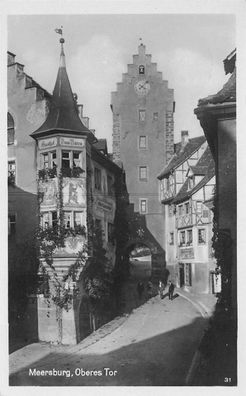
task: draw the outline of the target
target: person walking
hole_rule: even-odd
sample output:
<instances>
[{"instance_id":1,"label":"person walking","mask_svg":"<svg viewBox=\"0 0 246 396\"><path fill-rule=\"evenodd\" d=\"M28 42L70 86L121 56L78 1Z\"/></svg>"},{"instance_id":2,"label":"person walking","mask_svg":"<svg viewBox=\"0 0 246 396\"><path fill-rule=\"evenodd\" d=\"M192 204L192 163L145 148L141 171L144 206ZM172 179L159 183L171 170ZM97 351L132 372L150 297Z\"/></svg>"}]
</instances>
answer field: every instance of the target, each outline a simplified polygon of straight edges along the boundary
<instances>
[{"instance_id":1,"label":"person walking","mask_svg":"<svg viewBox=\"0 0 246 396\"><path fill-rule=\"evenodd\" d=\"M164 289L164 285L162 281L160 279L158 289L159 291L159 295L161 299L163 299Z\"/></svg>"},{"instance_id":2,"label":"person walking","mask_svg":"<svg viewBox=\"0 0 246 396\"><path fill-rule=\"evenodd\" d=\"M175 286L174 285L172 282L170 282L168 291L169 299L169 300L173 300L173 295Z\"/></svg>"},{"instance_id":3,"label":"person walking","mask_svg":"<svg viewBox=\"0 0 246 396\"><path fill-rule=\"evenodd\" d=\"M143 292L144 292L144 286L142 282L140 280L137 285L137 290L139 299L141 300Z\"/></svg>"}]
</instances>

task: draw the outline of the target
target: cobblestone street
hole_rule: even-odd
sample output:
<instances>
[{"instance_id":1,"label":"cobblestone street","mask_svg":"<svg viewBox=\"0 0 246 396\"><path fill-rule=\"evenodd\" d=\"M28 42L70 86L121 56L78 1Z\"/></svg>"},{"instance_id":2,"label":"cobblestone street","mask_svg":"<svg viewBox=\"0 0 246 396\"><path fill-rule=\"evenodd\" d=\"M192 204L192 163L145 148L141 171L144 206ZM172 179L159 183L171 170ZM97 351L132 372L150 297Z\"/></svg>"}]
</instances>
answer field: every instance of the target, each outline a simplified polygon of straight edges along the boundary
<instances>
[{"instance_id":1,"label":"cobblestone street","mask_svg":"<svg viewBox=\"0 0 246 396\"><path fill-rule=\"evenodd\" d=\"M101 329L74 347L54 347L50 350L48 346L43 348L43 356L30 352L24 368L23 364L30 348L31 352L32 345L21 350L11 355L10 364L10 385L19 385L94 386L98 385L121 386L137 385L142 386L165 385L186 385L186 381L195 352L198 346L206 324L207 320L195 306L182 297L176 294L174 301L169 301L167 295L162 301L156 296L143 305L136 309L128 316L115 319L111 332L107 333L107 328ZM22 367L18 366L18 357L22 363ZM58 375L63 370L62 376Z\"/></svg>"}]
</instances>

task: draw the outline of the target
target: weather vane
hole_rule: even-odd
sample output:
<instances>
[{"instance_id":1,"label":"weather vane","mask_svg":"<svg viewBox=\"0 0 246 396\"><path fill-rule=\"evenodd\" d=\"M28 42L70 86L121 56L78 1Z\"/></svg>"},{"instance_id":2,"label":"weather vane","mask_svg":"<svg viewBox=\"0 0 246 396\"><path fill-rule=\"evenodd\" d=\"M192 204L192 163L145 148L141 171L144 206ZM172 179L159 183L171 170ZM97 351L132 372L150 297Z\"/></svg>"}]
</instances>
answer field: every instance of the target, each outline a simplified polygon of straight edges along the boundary
<instances>
[{"instance_id":1,"label":"weather vane","mask_svg":"<svg viewBox=\"0 0 246 396\"><path fill-rule=\"evenodd\" d=\"M63 27L62 25L60 28L56 28L55 31L56 33L61 35L62 37L60 38L60 42L62 45L65 41L63 37Z\"/></svg>"}]
</instances>

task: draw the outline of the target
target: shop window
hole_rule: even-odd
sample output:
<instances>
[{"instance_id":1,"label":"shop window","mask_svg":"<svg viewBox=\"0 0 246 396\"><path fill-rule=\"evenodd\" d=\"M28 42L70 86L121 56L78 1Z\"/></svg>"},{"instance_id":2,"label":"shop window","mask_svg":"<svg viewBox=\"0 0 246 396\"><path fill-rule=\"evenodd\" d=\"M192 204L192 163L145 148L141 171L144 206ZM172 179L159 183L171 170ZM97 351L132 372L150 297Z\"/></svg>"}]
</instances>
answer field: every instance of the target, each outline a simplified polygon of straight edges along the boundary
<instances>
[{"instance_id":1,"label":"shop window","mask_svg":"<svg viewBox=\"0 0 246 396\"><path fill-rule=\"evenodd\" d=\"M174 244L174 232L170 232L169 237L169 244L172 245Z\"/></svg>"},{"instance_id":2,"label":"shop window","mask_svg":"<svg viewBox=\"0 0 246 396\"><path fill-rule=\"evenodd\" d=\"M16 214L9 214L8 217L8 236L12 236L15 235L16 231Z\"/></svg>"},{"instance_id":3,"label":"shop window","mask_svg":"<svg viewBox=\"0 0 246 396\"><path fill-rule=\"evenodd\" d=\"M139 74L145 74L145 69L144 65L140 65L139 68Z\"/></svg>"},{"instance_id":4,"label":"shop window","mask_svg":"<svg viewBox=\"0 0 246 396\"><path fill-rule=\"evenodd\" d=\"M139 149L146 149L147 147L147 137L145 136L139 136Z\"/></svg>"},{"instance_id":5,"label":"shop window","mask_svg":"<svg viewBox=\"0 0 246 396\"><path fill-rule=\"evenodd\" d=\"M139 169L139 181L147 181L147 167L145 166L140 166Z\"/></svg>"},{"instance_id":6,"label":"shop window","mask_svg":"<svg viewBox=\"0 0 246 396\"><path fill-rule=\"evenodd\" d=\"M203 227L203 229L198 229L198 244L205 244L206 242L206 231Z\"/></svg>"},{"instance_id":7,"label":"shop window","mask_svg":"<svg viewBox=\"0 0 246 396\"><path fill-rule=\"evenodd\" d=\"M145 199L140 199L140 213L142 214L146 214L147 212L147 200Z\"/></svg>"},{"instance_id":8,"label":"shop window","mask_svg":"<svg viewBox=\"0 0 246 396\"><path fill-rule=\"evenodd\" d=\"M101 188L101 170L95 167L94 171L94 175L95 189L99 190L100 192Z\"/></svg>"},{"instance_id":9,"label":"shop window","mask_svg":"<svg viewBox=\"0 0 246 396\"><path fill-rule=\"evenodd\" d=\"M8 111L7 118L7 131L8 141L8 145L10 145L14 144L15 136L14 120L11 114Z\"/></svg>"},{"instance_id":10,"label":"shop window","mask_svg":"<svg viewBox=\"0 0 246 396\"><path fill-rule=\"evenodd\" d=\"M143 109L139 110L139 121L140 121L144 122L146 118L146 110L141 110Z\"/></svg>"},{"instance_id":11,"label":"shop window","mask_svg":"<svg viewBox=\"0 0 246 396\"><path fill-rule=\"evenodd\" d=\"M11 185L15 185L16 179L16 165L15 161L9 161L8 164L8 184Z\"/></svg>"}]
</instances>

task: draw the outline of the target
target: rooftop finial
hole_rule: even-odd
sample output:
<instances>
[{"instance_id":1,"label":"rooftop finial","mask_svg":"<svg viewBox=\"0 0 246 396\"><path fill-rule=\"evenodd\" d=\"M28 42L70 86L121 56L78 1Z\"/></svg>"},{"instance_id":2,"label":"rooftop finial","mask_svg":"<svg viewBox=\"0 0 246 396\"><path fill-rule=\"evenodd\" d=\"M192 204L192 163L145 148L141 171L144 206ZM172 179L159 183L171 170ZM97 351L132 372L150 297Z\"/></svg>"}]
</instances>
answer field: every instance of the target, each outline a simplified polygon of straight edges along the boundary
<instances>
[{"instance_id":1,"label":"rooftop finial","mask_svg":"<svg viewBox=\"0 0 246 396\"><path fill-rule=\"evenodd\" d=\"M60 27L62 28L56 28L55 31L56 33L61 35L62 36L59 41L60 41L61 45L61 54L60 63L60 67L65 67L65 57L63 45L65 41L63 37L63 26Z\"/></svg>"}]
</instances>

